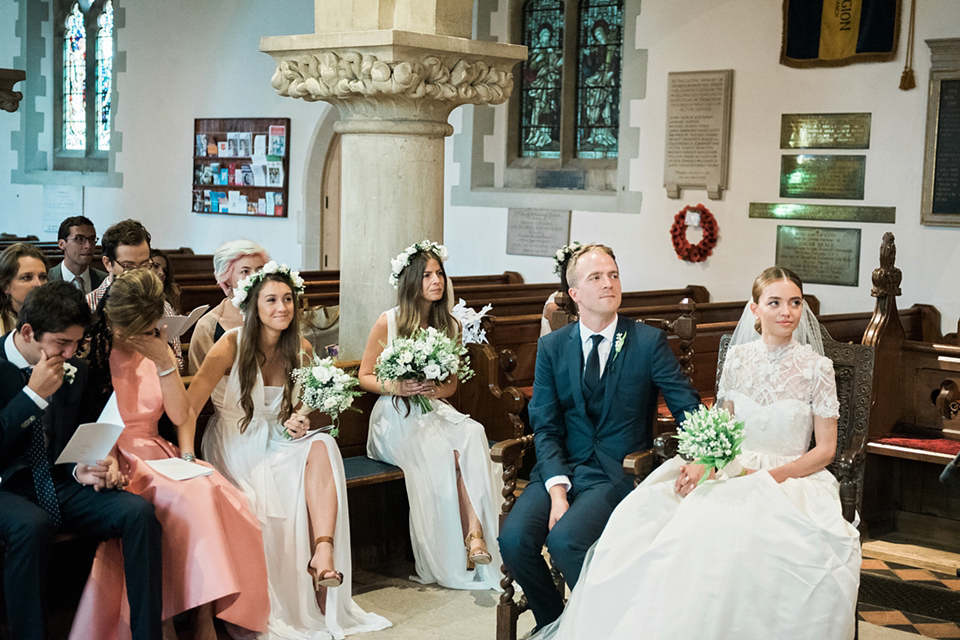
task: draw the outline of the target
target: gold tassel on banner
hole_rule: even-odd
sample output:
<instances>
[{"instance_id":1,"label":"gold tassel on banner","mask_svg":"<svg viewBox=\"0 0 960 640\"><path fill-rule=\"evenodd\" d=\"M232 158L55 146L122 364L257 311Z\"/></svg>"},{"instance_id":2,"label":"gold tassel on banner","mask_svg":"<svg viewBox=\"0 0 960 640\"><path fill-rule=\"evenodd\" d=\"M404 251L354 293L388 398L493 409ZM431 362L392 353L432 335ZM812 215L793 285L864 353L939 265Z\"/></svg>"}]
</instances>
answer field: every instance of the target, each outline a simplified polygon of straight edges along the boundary
<instances>
[{"instance_id":1,"label":"gold tassel on banner","mask_svg":"<svg viewBox=\"0 0 960 640\"><path fill-rule=\"evenodd\" d=\"M913 68L912 69L913 59L914 35L916 4L916 0L911 0L910 21L909 21L907 45L906 44L905 67L902 74L899 86L900 90L909 90L916 87Z\"/></svg>"}]
</instances>

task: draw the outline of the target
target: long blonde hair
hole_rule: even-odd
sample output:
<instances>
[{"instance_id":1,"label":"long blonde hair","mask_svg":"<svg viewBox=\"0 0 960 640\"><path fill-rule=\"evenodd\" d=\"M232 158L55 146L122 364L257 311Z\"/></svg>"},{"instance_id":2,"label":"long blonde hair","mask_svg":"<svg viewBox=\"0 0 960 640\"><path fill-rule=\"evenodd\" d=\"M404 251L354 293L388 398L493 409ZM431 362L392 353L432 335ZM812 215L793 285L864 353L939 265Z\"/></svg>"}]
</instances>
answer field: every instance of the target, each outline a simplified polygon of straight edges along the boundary
<instances>
[{"instance_id":1,"label":"long blonde hair","mask_svg":"<svg viewBox=\"0 0 960 640\"><path fill-rule=\"evenodd\" d=\"M116 277L110 288L108 296L103 309L107 319L113 329L122 328L125 334L132 335L143 333L154 327L164 313L165 296L163 286L158 277L149 269L135 269L123 273Z\"/></svg>"},{"instance_id":2,"label":"long blonde hair","mask_svg":"<svg viewBox=\"0 0 960 640\"><path fill-rule=\"evenodd\" d=\"M247 297L248 302L240 333L240 343L236 362L240 383L240 407L244 410L244 415L239 424L240 432L244 432L252 419L254 411L252 393L260 368L266 363L266 357L262 350L261 339L262 324L259 317L259 294L266 282L278 282L288 285L293 296L294 313L290 324L281 334L275 352L284 367L284 384L279 417L281 423L285 422L293 413L293 390L292 371L300 365L300 357L301 345L299 300L296 289L288 275L281 272L274 272L263 276L250 290Z\"/></svg>"},{"instance_id":3,"label":"long blonde hair","mask_svg":"<svg viewBox=\"0 0 960 640\"><path fill-rule=\"evenodd\" d=\"M443 263L435 253L428 251L420 251L412 256L408 265L399 275L398 296L397 332L399 336L408 337L414 334L424 321L420 314L420 304L423 299L422 295L423 285L423 274L430 259L435 259L443 270ZM453 302L453 294L449 279L444 270L444 293L440 300L432 302L426 319L427 325L435 328L453 339L461 333L459 323L452 314Z\"/></svg>"}]
</instances>

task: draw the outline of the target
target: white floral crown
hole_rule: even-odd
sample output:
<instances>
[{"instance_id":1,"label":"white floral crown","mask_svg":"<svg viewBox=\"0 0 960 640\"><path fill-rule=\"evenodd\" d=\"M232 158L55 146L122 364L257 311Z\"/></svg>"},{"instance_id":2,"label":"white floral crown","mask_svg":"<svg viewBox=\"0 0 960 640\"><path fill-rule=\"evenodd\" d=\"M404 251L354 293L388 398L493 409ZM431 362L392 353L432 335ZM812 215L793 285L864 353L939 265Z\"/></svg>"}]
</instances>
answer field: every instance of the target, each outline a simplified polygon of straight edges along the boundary
<instances>
[{"instance_id":1,"label":"white floral crown","mask_svg":"<svg viewBox=\"0 0 960 640\"><path fill-rule=\"evenodd\" d=\"M271 260L259 271L255 272L239 281L232 299L232 304L242 312L246 310L249 291L267 275L276 273L287 276L291 282L296 294L300 297L304 292L304 282L297 271L293 271L285 264L279 264Z\"/></svg>"},{"instance_id":2,"label":"white floral crown","mask_svg":"<svg viewBox=\"0 0 960 640\"><path fill-rule=\"evenodd\" d=\"M558 277L562 277L571 256L583 246L581 243L574 241L558 249L555 255L555 263L554 272Z\"/></svg>"},{"instance_id":3,"label":"white floral crown","mask_svg":"<svg viewBox=\"0 0 960 640\"><path fill-rule=\"evenodd\" d=\"M390 283L396 290L399 285L399 277L402 271L409 265L412 258L417 252L433 252L443 263L448 257L448 253L444 245L425 239L408 247L390 262L392 270L389 280Z\"/></svg>"}]
</instances>

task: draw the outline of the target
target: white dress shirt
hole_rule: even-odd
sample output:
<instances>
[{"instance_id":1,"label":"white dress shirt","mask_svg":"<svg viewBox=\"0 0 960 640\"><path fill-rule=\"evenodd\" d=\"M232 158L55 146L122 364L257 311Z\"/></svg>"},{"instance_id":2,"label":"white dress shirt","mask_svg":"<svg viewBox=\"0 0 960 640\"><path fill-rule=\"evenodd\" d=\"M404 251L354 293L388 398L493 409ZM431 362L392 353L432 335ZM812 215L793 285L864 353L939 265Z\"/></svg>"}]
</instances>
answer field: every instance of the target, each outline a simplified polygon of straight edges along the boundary
<instances>
[{"instance_id":1,"label":"white dress shirt","mask_svg":"<svg viewBox=\"0 0 960 640\"><path fill-rule=\"evenodd\" d=\"M32 366L20 352L17 348L14 342L14 336L16 332L12 331L8 335L4 343L4 348L7 359L10 363L21 369ZM49 403L26 385L22 389L37 405L41 410L45 410Z\"/></svg>"},{"instance_id":2,"label":"white dress shirt","mask_svg":"<svg viewBox=\"0 0 960 640\"><path fill-rule=\"evenodd\" d=\"M91 273L89 267L84 270L81 274L75 274L61 262L61 275L64 281L70 282L76 286L75 279L79 277L83 284L83 288L80 288L81 292L85 294L89 293L92 289Z\"/></svg>"}]
</instances>

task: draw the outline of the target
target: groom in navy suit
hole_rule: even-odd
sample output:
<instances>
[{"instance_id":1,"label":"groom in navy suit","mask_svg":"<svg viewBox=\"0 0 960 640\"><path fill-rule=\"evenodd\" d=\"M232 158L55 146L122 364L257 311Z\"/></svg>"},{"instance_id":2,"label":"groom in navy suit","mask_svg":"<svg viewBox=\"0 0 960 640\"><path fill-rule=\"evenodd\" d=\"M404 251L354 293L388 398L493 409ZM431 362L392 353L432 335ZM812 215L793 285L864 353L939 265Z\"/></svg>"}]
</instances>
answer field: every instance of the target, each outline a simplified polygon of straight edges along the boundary
<instances>
[{"instance_id":1,"label":"groom in navy suit","mask_svg":"<svg viewBox=\"0 0 960 640\"><path fill-rule=\"evenodd\" d=\"M542 552L544 543L571 589L577 583L587 549L598 539L613 509L633 488L632 480L621 470L625 455L652 446L652 428L659 389L676 419L700 406L700 399L667 344L665 333L616 314L622 300L619 272L612 250L602 245L586 245L571 257L567 269L568 293L578 306L580 320L539 339L533 396L529 406L537 457L531 478L503 526L499 539L503 562L523 589L540 629L563 613L563 599L554 585Z\"/></svg>"},{"instance_id":2,"label":"groom in navy suit","mask_svg":"<svg viewBox=\"0 0 960 640\"><path fill-rule=\"evenodd\" d=\"M0 339L0 540L5 548L4 587L9 631L13 640L42 640L46 638L45 594L50 544L57 531L121 538L132 633L134 640L157 640L161 639L161 528L151 504L135 494L110 489L122 487L126 480L116 472L113 458L93 464L53 464L77 428L85 407L86 364L74 356L92 315L81 292L70 282L49 282L29 292L19 313L17 328ZM71 374L66 374L65 363L71 366Z\"/></svg>"}]
</instances>

